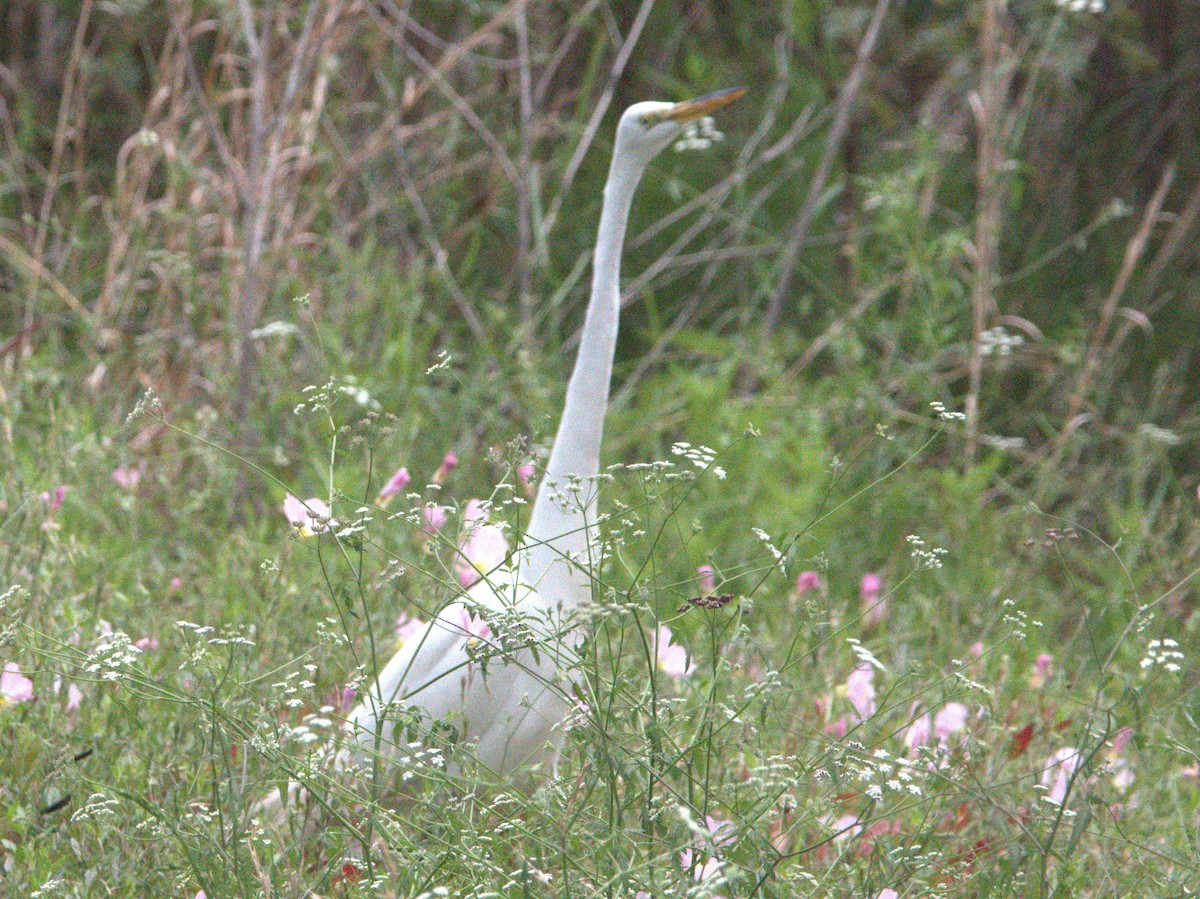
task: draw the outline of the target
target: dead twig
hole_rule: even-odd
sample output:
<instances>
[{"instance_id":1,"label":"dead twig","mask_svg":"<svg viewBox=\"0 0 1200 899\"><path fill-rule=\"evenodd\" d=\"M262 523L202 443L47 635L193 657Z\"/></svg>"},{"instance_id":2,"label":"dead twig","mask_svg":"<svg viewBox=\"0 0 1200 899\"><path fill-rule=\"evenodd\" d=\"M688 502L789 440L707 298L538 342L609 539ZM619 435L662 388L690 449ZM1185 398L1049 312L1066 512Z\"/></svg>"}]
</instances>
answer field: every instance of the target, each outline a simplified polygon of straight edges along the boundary
<instances>
[{"instance_id":1,"label":"dead twig","mask_svg":"<svg viewBox=\"0 0 1200 899\"><path fill-rule=\"evenodd\" d=\"M617 82L627 65L654 4L654 0L643 0L627 34L622 41L616 57L610 69L608 80L595 105L581 136L563 173L558 192L550 204L543 219L543 233L547 234L552 231L560 213L567 194L597 133L604 116L611 105L615 92Z\"/></svg>"},{"instance_id":2,"label":"dead twig","mask_svg":"<svg viewBox=\"0 0 1200 899\"><path fill-rule=\"evenodd\" d=\"M783 252L780 272L770 300L763 327L767 335L771 334L777 325L799 261L799 256L821 198L835 158L841 147L849 127L851 114L870 59L878 39L891 0L877 0L872 19L857 49L855 62L836 99L837 112L827 138L821 160L813 176L805 202L789 236Z\"/></svg>"},{"instance_id":3,"label":"dead twig","mask_svg":"<svg viewBox=\"0 0 1200 899\"><path fill-rule=\"evenodd\" d=\"M1163 172L1155 192L1145 208L1137 230L1126 246L1121 268L1103 307L1085 353L1078 382L1069 402L1064 425L1058 441L1060 448L1079 423L1079 416L1097 376L1106 338L1118 309L1118 305L1140 260L1144 254L1153 227L1158 222L1167 193L1175 176L1175 167L1170 163Z\"/></svg>"}]
</instances>

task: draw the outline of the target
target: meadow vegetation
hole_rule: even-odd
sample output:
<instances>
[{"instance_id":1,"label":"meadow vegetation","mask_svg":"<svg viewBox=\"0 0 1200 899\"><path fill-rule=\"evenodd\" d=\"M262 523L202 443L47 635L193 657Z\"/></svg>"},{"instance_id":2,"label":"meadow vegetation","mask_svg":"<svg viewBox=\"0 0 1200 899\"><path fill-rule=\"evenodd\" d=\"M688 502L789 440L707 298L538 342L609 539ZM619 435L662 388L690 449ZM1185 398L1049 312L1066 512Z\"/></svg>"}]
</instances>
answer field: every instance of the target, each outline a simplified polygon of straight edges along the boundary
<instances>
[{"instance_id":1,"label":"meadow vegetation","mask_svg":"<svg viewBox=\"0 0 1200 899\"><path fill-rule=\"evenodd\" d=\"M1177 896L1200 890L1198 409L1200 253L1200 16L1187 2L544 2L13 0L0 11L0 895L134 896ZM654 162L637 199L624 261L625 305L605 445L606 563L582 621L581 667L561 684L573 707L558 768L497 784L445 724L404 761L346 773L329 764L342 716L415 619L429 619L519 536L555 424L582 314L607 152L619 110L640 99L680 99L736 84L751 92L719 119L726 138L702 153L666 154ZM484 668L518 624L475 620ZM291 781L305 785L282 824L256 803Z\"/></svg>"}]
</instances>

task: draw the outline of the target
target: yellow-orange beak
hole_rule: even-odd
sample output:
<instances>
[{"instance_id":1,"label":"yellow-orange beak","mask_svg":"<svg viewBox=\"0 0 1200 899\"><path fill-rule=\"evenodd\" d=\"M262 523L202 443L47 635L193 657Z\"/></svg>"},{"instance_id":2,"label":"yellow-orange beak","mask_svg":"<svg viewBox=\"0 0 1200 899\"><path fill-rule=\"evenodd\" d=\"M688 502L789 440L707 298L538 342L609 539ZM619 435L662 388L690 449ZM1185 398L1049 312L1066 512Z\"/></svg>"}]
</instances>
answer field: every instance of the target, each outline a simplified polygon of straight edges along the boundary
<instances>
[{"instance_id":1,"label":"yellow-orange beak","mask_svg":"<svg viewBox=\"0 0 1200 899\"><path fill-rule=\"evenodd\" d=\"M680 102L660 114L661 119L673 121L682 124L687 124L724 107L734 102L740 98L747 92L745 88L729 88L705 95L701 97Z\"/></svg>"}]
</instances>

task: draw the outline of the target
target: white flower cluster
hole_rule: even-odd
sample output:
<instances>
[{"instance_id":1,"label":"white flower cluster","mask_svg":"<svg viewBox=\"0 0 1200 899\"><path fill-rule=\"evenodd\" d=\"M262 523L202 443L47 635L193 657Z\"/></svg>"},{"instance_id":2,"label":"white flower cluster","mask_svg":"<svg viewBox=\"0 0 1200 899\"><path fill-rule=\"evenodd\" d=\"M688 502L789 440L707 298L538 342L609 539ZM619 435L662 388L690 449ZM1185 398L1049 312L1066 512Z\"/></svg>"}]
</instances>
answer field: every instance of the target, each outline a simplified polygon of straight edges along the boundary
<instances>
[{"instance_id":1,"label":"white flower cluster","mask_svg":"<svg viewBox=\"0 0 1200 899\"><path fill-rule=\"evenodd\" d=\"M961 412L948 411L943 403L939 401L931 401L930 406L937 415L940 420L947 421L965 421L966 415Z\"/></svg>"},{"instance_id":2,"label":"white flower cluster","mask_svg":"<svg viewBox=\"0 0 1200 899\"><path fill-rule=\"evenodd\" d=\"M102 680L109 681L119 680L124 669L132 666L138 661L141 651L132 642L126 632L114 631L102 636L93 651L89 654L85 668L88 673L98 675Z\"/></svg>"},{"instance_id":3,"label":"white flower cluster","mask_svg":"<svg viewBox=\"0 0 1200 899\"><path fill-rule=\"evenodd\" d=\"M981 332L980 337L980 355L985 356L994 356L1005 357L1011 355L1014 350L1024 344L1025 338L1019 334L1011 334L1003 327L998 326Z\"/></svg>"},{"instance_id":4,"label":"white flower cluster","mask_svg":"<svg viewBox=\"0 0 1200 899\"><path fill-rule=\"evenodd\" d=\"M752 527L751 530L754 534L764 545L773 557L779 564L781 570L785 571L785 567L782 552L774 545L770 536L767 532L760 528Z\"/></svg>"},{"instance_id":5,"label":"white flower cluster","mask_svg":"<svg viewBox=\"0 0 1200 899\"><path fill-rule=\"evenodd\" d=\"M864 793L877 802L882 801L885 791L920 796L923 792L918 780L921 773L910 760L899 756L894 757L884 748L876 748L870 758L862 757L847 764L844 773L864 784ZM859 744L850 744L851 748L864 749Z\"/></svg>"},{"instance_id":6,"label":"white flower cluster","mask_svg":"<svg viewBox=\"0 0 1200 899\"><path fill-rule=\"evenodd\" d=\"M716 128L714 119L709 116L703 116L698 119L688 123L682 135L673 145L673 149L677 152L708 149L713 143L724 139L724 135Z\"/></svg>"},{"instance_id":7,"label":"white flower cluster","mask_svg":"<svg viewBox=\"0 0 1200 899\"><path fill-rule=\"evenodd\" d=\"M724 480L726 476L725 470L719 466L714 465L717 455L716 451L702 445L693 446L686 442L676 442L671 449L673 454L685 458L701 471L711 470L714 475L720 480Z\"/></svg>"},{"instance_id":8,"label":"white flower cluster","mask_svg":"<svg viewBox=\"0 0 1200 899\"><path fill-rule=\"evenodd\" d=\"M1022 640L1027 638L1029 626L1040 628L1044 626L1042 621L1030 618L1024 611L1016 608L1016 603L1011 599L1005 599L1002 603L1002 608L1013 610L1002 615L1002 622L1013 626L1013 639Z\"/></svg>"},{"instance_id":9,"label":"white flower cluster","mask_svg":"<svg viewBox=\"0 0 1200 899\"><path fill-rule=\"evenodd\" d=\"M99 793L95 793L90 796L85 804L72 815L71 822L76 822L115 815L118 801L114 799L110 799Z\"/></svg>"},{"instance_id":10,"label":"white flower cluster","mask_svg":"<svg viewBox=\"0 0 1200 899\"><path fill-rule=\"evenodd\" d=\"M161 418L163 414L162 404L153 391L148 389L143 394L136 403L134 408L128 415L126 419L127 424L143 417Z\"/></svg>"},{"instance_id":11,"label":"white flower cluster","mask_svg":"<svg viewBox=\"0 0 1200 899\"><path fill-rule=\"evenodd\" d=\"M1181 671L1181 664L1185 658L1183 653L1179 651L1177 641L1169 638L1151 640L1147 646L1146 656L1141 660L1140 665L1141 669L1148 669L1156 665L1160 666L1173 673Z\"/></svg>"},{"instance_id":12,"label":"white flower cluster","mask_svg":"<svg viewBox=\"0 0 1200 899\"><path fill-rule=\"evenodd\" d=\"M1054 0L1056 6L1063 8L1072 13L1089 13L1093 15L1101 15L1105 10L1105 5L1104 0Z\"/></svg>"},{"instance_id":13,"label":"white flower cluster","mask_svg":"<svg viewBox=\"0 0 1200 899\"><path fill-rule=\"evenodd\" d=\"M301 392L305 395L304 401L294 407L293 414L300 415L306 412L314 412L327 411L336 392L336 383L331 379L321 386L309 385L304 387Z\"/></svg>"},{"instance_id":14,"label":"white flower cluster","mask_svg":"<svg viewBox=\"0 0 1200 899\"><path fill-rule=\"evenodd\" d=\"M312 744L323 739L317 731L331 732L334 726L334 722L331 718L335 711L334 706L326 705L320 708L319 712L305 715L301 724L290 729L287 738L302 745Z\"/></svg>"},{"instance_id":15,"label":"white flower cluster","mask_svg":"<svg viewBox=\"0 0 1200 899\"><path fill-rule=\"evenodd\" d=\"M918 570L927 569L939 569L943 567L942 559L947 553L946 549L939 547L933 547L927 548L923 539L916 535L907 535L906 540L912 548L910 552L911 557L918 563Z\"/></svg>"}]
</instances>

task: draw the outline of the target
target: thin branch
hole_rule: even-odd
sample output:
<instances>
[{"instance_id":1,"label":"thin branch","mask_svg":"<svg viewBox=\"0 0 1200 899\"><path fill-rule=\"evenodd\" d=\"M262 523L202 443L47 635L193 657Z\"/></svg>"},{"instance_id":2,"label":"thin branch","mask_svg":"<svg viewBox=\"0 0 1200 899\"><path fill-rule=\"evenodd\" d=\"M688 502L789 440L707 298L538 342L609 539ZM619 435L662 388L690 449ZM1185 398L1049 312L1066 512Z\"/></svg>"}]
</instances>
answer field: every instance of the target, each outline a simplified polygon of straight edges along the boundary
<instances>
[{"instance_id":1,"label":"thin branch","mask_svg":"<svg viewBox=\"0 0 1200 899\"><path fill-rule=\"evenodd\" d=\"M608 109L611 105L615 92L617 82L626 67L654 4L654 0L644 0L621 46L610 70L608 81L599 98L562 176L559 192L551 203L544 218L543 231L548 234L553 229L574 179Z\"/></svg>"},{"instance_id":2,"label":"thin branch","mask_svg":"<svg viewBox=\"0 0 1200 899\"><path fill-rule=\"evenodd\" d=\"M532 209L531 196L533 181L537 176L532 161L534 118L531 65L528 26L527 4L520 4L515 19L519 73L519 135L518 178L515 184L517 205L517 255L516 262L519 309L523 340L527 349L531 349L534 302L532 287L533 262L531 240Z\"/></svg>"},{"instance_id":3,"label":"thin branch","mask_svg":"<svg viewBox=\"0 0 1200 899\"><path fill-rule=\"evenodd\" d=\"M1100 317L1086 350L1078 383L1069 403L1064 427L1059 439L1061 445L1078 424L1078 416L1093 385L1099 369L1099 363L1104 342L1117 311L1118 305L1138 264L1144 253L1153 227L1158 222L1167 193L1175 175L1175 165L1169 164L1163 172L1155 192L1146 207L1137 230L1127 245L1118 275L1101 311Z\"/></svg>"},{"instance_id":4,"label":"thin branch","mask_svg":"<svg viewBox=\"0 0 1200 899\"><path fill-rule=\"evenodd\" d=\"M872 20L858 47L855 62L836 99L837 113L827 139L821 160L815 172L802 210L792 230L782 256L782 265L775 289L771 297L764 325L765 332L769 335L777 325L799 261L799 256L822 195L836 155L839 151L849 127L851 114L863 80L869 60L877 42L891 0L877 0Z\"/></svg>"}]
</instances>

